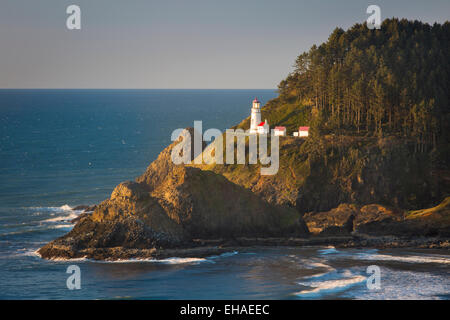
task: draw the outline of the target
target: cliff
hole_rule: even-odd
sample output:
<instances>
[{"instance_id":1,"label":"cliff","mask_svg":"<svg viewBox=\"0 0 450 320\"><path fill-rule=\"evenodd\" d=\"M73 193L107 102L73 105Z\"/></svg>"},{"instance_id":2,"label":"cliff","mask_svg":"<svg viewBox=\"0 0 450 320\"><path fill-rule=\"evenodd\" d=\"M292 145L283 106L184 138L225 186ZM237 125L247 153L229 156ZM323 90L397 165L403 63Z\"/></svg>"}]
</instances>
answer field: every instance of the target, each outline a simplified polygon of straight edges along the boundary
<instances>
[{"instance_id":1,"label":"cliff","mask_svg":"<svg viewBox=\"0 0 450 320\"><path fill-rule=\"evenodd\" d=\"M271 204L263 200L249 190L231 182L222 176L210 171L203 171L197 168L173 164L170 158L173 147L178 143L184 143L177 141L167 147L147 169L145 173L134 181L130 181L119 184L112 193L110 198L96 206L94 212L81 218L69 233L49 243L38 251L43 258L70 258L85 257L97 259L114 259L136 257L161 257L164 249L171 249L193 247L195 239L233 239L237 237L306 236L308 232L303 220L295 209Z\"/></svg>"},{"instance_id":2,"label":"cliff","mask_svg":"<svg viewBox=\"0 0 450 320\"><path fill-rule=\"evenodd\" d=\"M450 171L446 168L439 168L434 164L433 153L421 153L416 151L413 143L409 140L393 136L384 138L353 136L343 136L326 135L318 137L311 136L307 139L292 137L280 137L280 163L278 173L272 176L260 176L260 165L196 165L203 170L209 170L222 175L232 182L250 190L270 203L295 207L300 213L326 211L336 207L343 203L353 203L361 205L377 203L403 209L420 209L437 203L447 196L450 189ZM207 147L204 152L206 158L211 150Z\"/></svg>"},{"instance_id":3,"label":"cliff","mask_svg":"<svg viewBox=\"0 0 450 320\"><path fill-rule=\"evenodd\" d=\"M438 176L408 149L408 144L398 140L328 136L318 140L314 138L307 140L282 136L280 143L280 169L274 176L260 176L259 165L174 165L171 160L172 150L182 139L167 147L137 180L120 183L113 191L110 198L95 206L86 208L94 212L82 215L69 233L49 243L39 250L42 257L51 259L87 257L97 259L157 258L172 256L210 255L222 251L220 247L197 247L203 243L210 243L239 245L254 244L297 244L375 245L371 242L357 240L362 235L408 237L450 237L450 196L438 206L429 209L410 211L401 208L399 204L414 206L428 201L448 190L445 173ZM203 156L207 157L213 145L203 146ZM309 237L309 231L314 236L308 240L286 240ZM314 235L330 237L324 240L315 240Z\"/></svg>"}]
</instances>

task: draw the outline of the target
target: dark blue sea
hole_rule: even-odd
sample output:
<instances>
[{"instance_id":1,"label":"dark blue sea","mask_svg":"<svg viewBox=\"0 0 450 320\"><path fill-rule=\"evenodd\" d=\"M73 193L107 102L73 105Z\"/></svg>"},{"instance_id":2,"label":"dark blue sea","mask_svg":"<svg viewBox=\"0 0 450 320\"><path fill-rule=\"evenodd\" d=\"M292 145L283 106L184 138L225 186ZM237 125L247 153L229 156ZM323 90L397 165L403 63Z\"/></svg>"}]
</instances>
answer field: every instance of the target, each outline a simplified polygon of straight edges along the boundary
<instances>
[{"instance_id":1,"label":"dark blue sea","mask_svg":"<svg viewBox=\"0 0 450 320\"><path fill-rule=\"evenodd\" d=\"M46 261L37 256L36 250L47 242L68 232L72 227L69 220L81 213L71 208L81 204L95 204L109 197L113 189L119 182L136 178L170 141L173 129L193 126L193 120L203 120L203 130L210 128L226 129L236 124L249 115L251 101L256 96L264 103L276 96L275 90L0 90L0 299L331 299L450 299L450 254L444 250L397 249L387 250L363 249L336 249L332 247L291 248L287 247L248 248L213 257L185 259L175 257L160 261L138 261L98 262L82 259L71 261ZM69 290L66 285L68 265L78 265L81 271L81 290ZM371 275L366 268L372 265L378 266L380 272L380 288L368 288L367 284Z\"/></svg>"}]
</instances>

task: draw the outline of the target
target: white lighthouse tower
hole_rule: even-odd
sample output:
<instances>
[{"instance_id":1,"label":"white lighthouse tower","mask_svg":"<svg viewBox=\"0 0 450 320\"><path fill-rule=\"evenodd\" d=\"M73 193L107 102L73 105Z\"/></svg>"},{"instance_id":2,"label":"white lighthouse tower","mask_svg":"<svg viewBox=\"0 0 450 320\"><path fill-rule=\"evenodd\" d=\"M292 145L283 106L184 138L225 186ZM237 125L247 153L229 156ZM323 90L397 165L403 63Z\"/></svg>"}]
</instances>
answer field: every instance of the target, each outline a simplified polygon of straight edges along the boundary
<instances>
[{"instance_id":1,"label":"white lighthouse tower","mask_svg":"<svg viewBox=\"0 0 450 320\"><path fill-rule=\"evenodd\" d=\"M260 103L258 99L256 97L253 101L251 111L251 115L250 132L251 134L255 134L258 133L258 126L261 122L261 116Z\"/></svg>"}]
</instances>

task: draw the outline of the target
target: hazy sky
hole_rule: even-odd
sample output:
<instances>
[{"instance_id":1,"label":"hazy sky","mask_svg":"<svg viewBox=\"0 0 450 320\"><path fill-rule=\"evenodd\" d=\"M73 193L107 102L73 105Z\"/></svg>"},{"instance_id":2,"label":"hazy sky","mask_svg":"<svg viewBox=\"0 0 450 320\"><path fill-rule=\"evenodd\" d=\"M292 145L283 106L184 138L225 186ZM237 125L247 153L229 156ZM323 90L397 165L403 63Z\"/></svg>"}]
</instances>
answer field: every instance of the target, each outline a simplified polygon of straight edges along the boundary
<instances>
[{"instance_id":1,"label":"hazy sky","mask_svg":"<svg viewBox=\"0 0 450 320\"><path fill-rule=\"evenodd\" d=\"M0 88L250 88L274 88L292 69L296 56L313 45L322 43L337 25L345 29L358 22L367 20L366 8L371 4L380 5L382 19L393 17L416 19L430 23L447 21L450 14L450 0L415 1L411 0L370 1L342 0L338 1L300 0L134 0L0 0ZM81 7L82 30L71 31L66 28L66 7L74 3Z\"/></svg>"}]
</instances>

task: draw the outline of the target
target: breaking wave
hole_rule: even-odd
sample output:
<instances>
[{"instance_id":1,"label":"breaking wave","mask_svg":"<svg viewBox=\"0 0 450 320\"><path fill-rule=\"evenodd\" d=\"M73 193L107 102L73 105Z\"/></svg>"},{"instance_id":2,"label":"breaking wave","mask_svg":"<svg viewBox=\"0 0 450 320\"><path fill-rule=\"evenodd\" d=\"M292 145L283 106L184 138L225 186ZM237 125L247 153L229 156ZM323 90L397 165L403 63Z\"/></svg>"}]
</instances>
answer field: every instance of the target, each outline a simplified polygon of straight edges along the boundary
<instances>
[{"instance_id":1,"label":"breaking wave","mask_svg":"<svg viewBox=\"0 0 450 320\"><path fill-rule=\"evenodd\" d=\"M144 258L119 259L117 260L99 260L89 259L85 257L81 258L59 258L49 259L52 261L86 261L98 263L135 263L143 263L141 262L164 264L170 265L187 264L210 263L215 263L214 259L221 257L227 257L232 256L238 253L236 250L232 252L227 252L220 255L203 258L189 257L191 258L172 257L164 259ZM40 257L39 253L34 250L34 254Z\"/></svg>"},{"instance_id":2,"label":"breaking wave","mask_svg":"<svg viewBox=\"0 0 450 320\"><path fill-rule=\"evenodd\" d=\"M312 298L321 296L325 294L335 293L343 291L351 287L362 283L366 281L366 277L362 275L356 275L350 272L345 272L340 276L344 276L343 278L326 280L306 282L300 282L299 284L310 287L310 288L295 293L295 295L299 297ZM313 278L312 279L320 277L326 274L316 275L309 278Z\"/></svg>"},{"instance_id":3,"label":"breaking wave","mask_svg":"<svg viewBox=\"0 0 450 320\"><path fill-rule=\"evenodd\" d=\"M328 246L326 249L322 249L318 250L319 253L323 255L330 254L335 254L340 252L334 248L336 247L332 246Z\"/></svg>"},{"instance_id":4,"label":"breaking wave","mask_svg":"<svg viewBox=\"0 0 450 320\"><path fill-rule=\"evenodd\" d=\"M36 211L53 211L57 212L66 211L72 211L73 209L73 208L66 204L63 205L58 207L26 207L23 209L30 209Z\"/></svg>"},{"instance_id":5,"label":"breaking wave","mask_svg":"<svg viewBox=\"0 0 450 320\"><path fill-rule=\"evenodd\" d=\"M393 261L411 263L429 263L446 264L450 264L450 258L439 256L395 256L384 254L375 254L360 253L351 257L354 259L374 261Z\"/></svg>"}]
</instances>

